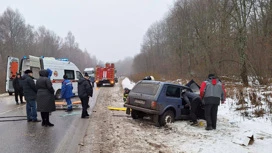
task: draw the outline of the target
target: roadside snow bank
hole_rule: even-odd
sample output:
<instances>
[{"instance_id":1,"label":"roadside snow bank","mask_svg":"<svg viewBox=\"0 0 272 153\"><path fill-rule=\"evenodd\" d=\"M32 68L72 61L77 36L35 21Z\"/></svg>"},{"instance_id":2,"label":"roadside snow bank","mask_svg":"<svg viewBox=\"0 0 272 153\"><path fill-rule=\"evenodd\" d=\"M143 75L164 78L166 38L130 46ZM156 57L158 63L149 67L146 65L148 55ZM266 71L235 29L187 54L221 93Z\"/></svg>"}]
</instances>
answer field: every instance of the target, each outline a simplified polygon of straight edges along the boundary
<instances>
[{"instance_id":1,"label":"roadside snow bank","mask_svg":"<svg viewBox=\"0 0 272 153\"><path fill-rule=\"evenodd\" d=\"M194 127L187 121L177 121L172 124L159 128L157 128L141 120L134 120L130 118L123 118L122 124L126 127L130 127L123 131L130 133L131 141L134 141L134 145L139 145L139 148L146 152L150 151L152 152L151 148L147 149L144 142L152 142L152 144L158 144L161 148L162 151L164 147L169 152L178 153L176 152L191 153L199 152L202 153L220 152L229 153L242 153L246 152L253 153L270 153L272 149L272 119L271 115L264 115L264 117L247 117L241 115L243 110L236 110L238 100L234 98L227 98L226 103L219 106L218 111L217 130L205 131L205 125ZM125 78L122 83L123 88L127 87L130 89L136 84L131 82L128 78ZM252 134L254 138L254 141L252 145L243 145L248 138L248 133ZM131 146L127 148L134 150ZM139 142L135 141L133 140L139 140ZM137 147L133 148L137 150ZM125 138L120 140L125 140Z\"/></svg>"}]
</instances>

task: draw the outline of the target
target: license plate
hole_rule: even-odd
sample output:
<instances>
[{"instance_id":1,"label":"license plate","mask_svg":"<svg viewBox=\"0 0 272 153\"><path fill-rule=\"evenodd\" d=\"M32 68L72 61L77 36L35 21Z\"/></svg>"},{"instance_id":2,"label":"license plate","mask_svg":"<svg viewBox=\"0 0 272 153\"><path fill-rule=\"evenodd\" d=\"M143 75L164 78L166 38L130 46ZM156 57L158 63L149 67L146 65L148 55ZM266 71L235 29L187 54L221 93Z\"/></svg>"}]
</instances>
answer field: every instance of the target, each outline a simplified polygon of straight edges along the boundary
<instances>
[{"instance_id":1,"label":"license plate","mask_svg":"<svg viewBox=\"0 0 272 153\"><path fill-rule=\"evenodd\" d=\"M134 102L140 104L145 104L145 101L136 99Z\"/></svg>"}]
</instances>

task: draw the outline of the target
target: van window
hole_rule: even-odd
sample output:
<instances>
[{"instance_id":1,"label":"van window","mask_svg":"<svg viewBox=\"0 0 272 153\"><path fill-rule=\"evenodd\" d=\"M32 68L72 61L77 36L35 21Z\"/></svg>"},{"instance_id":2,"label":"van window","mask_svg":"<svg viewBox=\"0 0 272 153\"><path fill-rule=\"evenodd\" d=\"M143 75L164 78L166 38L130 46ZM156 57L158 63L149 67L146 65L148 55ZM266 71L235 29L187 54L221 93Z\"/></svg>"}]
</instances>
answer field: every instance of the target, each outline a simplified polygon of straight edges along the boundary
<instances>
[{"instance_id":1,"label":"van window","mask_svg":"<svg viewBox=\"0 0 272 153\"><path fill-rule=\"evenodd\" d=\"M67 74L67 78L70 80L74 80L75 79L74 70L64 70L65 74L66 76Z\"/></svg>"},{"instance_id":2,"label":"van window","mask_svg":"<svg viewBox=\"0 0 272 153\"><path fill-rule=\"evenodd\" d=\"M77 79L79 79L83 77L81 73L78 71L76 73Z\"/></svg>"},{"instance_id":3,"label":"van window","mask_svg":"<svg viewBox=\"0 0 272 153\"><path fill-rule=\"evenodd\" d=\"M140 83L136 85L132 90L133 92L138 93L142 93L150 95L156 95L158 89L160 85L158 84L144 83Z\"/></svg>"},{"instance_id":4,"label":"van window","mask_svg":"<svg viewBox=\"0 0 272 153\"><path fill-rule=\"evenodd\" d=\"M166 96L171 97L181 98L180 97L180 88L176 86L168 86L166 92Z\"/></svg>"}]
</instances>

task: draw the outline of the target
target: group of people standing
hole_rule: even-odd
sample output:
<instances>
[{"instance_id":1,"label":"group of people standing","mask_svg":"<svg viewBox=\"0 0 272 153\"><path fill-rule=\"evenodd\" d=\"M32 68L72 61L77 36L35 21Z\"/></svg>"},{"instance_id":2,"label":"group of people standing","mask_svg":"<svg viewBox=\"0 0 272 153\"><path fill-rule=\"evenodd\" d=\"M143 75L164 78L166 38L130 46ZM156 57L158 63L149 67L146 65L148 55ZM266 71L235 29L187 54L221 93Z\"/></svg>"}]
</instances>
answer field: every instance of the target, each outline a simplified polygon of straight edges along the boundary
<instances>
[{"instance_id":1,"label":"group of people standing","mask_svg":"<svg viewBox=\"0 0 272 153\"><path fill-rule=\"evenodd\" d=\"M42 123L42 126L54 126L49 119L49 114L56 110L55 101L55 97L54 95L55 91L53 87L50 78L53 72L49 69L45 70L39 70L39 77L35 84L32 70L25 70L22 78L18 72L16 79L14 79L13 84L15 91L15 100L18 105L18 94L20 97L20 102L24 104L22 96L24 96L26 101L26 105L27 121L30 122L41 122L37 117L37 111L41 113ZM92 97L93 91L89 78L88 74L84 74L84 78L80 78L78 82L78 94L81 101L82 107L82 113L81 118L85 118L89 116L87 111L89 99L89 97ZM66 100L67 104L67 112L73 111L71 99L73 95L72 91L73 89L72 82L68 79L67 75L64 75L63 78L61 93L62 97Z\"/></svg>"},{"instance_id":2,"label":"group of people standing","mask_svg":"<svg viewBox=\"0 0 272 153\"><path fill-rule=\"evenodd\" d=\"M55 111L56 109L55 105L54 92L55 92L52 86L52 84L49 78L49 72L51 70L40 70L39 73L39 80L38 78L35 85L33 74L34 73L30 70L26 70L23 75L22 78L22 84L24 96L25 96L26 104L27 121L30 122L41 122L37 117L37 111L41 113L42 122L42 126L54 126L54 124L50 123L49 117L49 113Z\"/></svg>"},{"instance_id":3,"label":"group of people standing","mask_svg":"<svg viewBox=\"0 0 272 153\"><path fill-rule=\"evenodd\" d=\"M213 74L209 74L207 80L202 82L202 83L200 87L200 95L195 94L185 90L182 91L181 95L185 102L189 105L190 109L190 116L192 123L191 125L198 125L197 118L197 114L199 114L198 110L199 112L200 105L204 105L204 110L205 114L204 115L206 122L207 125L205 129L208 130L214 130L216 129L217 117L218 107L221 99L221 103L224 103L226 98L226 93L224 87L224 86L218 78Z\"/></svg>"}]
</instances>

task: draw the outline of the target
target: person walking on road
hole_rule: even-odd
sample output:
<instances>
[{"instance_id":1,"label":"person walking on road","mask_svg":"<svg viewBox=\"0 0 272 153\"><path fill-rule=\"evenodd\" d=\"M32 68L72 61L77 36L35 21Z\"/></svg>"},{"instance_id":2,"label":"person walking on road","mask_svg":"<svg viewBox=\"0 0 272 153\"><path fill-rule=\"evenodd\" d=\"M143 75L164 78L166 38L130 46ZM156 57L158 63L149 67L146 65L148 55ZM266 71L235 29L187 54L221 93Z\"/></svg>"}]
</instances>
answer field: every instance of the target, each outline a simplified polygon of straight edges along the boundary
<instances>
[{"instance_id":1,"label":"person walking on road","mask_svg":"<svg viewBox=\"0 0 272 153\"><path fill-rule=\"evenodd\" d=\"M206 81L202 82L200 89L200 97L202 98L205 109L205 117L207 125L205 129L208 130L216 129L217 115L218 110L218 106L220 103L220 99L222 104L223 103L224 103L226 95L226 93L223 85L220 80L216 78L214 74L210 74L209 73L208 78Z\"/></svg>"},{"instance_id":2,"label":"person walking on road","mask_svg":"<svg viewBox=\"0 0 272 153\"><path fill-rule=\"evenodd\" d=\"M13 86L15 93L15 100L17 105L19 105L18 100L18 95L20 98L20 103L22 104L26 102L23 102L23 94L22 79L20 73L16 73L16 77L13 81Z\"/></svg>"},{"instance_id":3,"label":"person walking on road","mask_svg":"<svg viewBox=\"0 0 272 153\"><path fill-rule=\"evenodd\" d=\"M36 103L37 91L34 81L33 72L29 69L24 72L25 73L23 77L22 76L23 84L23 92L25 97L26 103L27 121L30 122L38 122L42 121L37 119Z\"/></svg>"},{"instance_id":4,"label":"person walking on road","mask_svg":"<svg viewBox=\"0 0 272 153\"><path fill-rule=\"evenodd\" d=\"M49 112L55 111L56 109L54 96L54 92L55 92L52 86L52 84L49 78L48 77L48 71L46 70L40 70L39 73L40 76L36 83L37 93L37 111L41 112L42 122L42 126L54 126L54 124L50 123L49 116Z\"/></svg>"},{"instance_id":5,"label":"person walking on road","mask_svg":"<svg viewBox=\"0 0 272 153\"><path fill-rule=\"evenodd\" d=\"M89 76L86 72L84 75L84 78L80 78L78 82L78 95L81 101L82 107L82 111L81 118L85 118L89 116L88 112L87 111L89 99L89 97L92 97L93 93L93 88L92 88L90 83L89 80Z\"/></svg>"},{"instance_id":6,"label":"person walking on road","mask_svg":"<svg viewBox=\"0 0 272 153\"><path fill-rule=\"evenodd\" d=\"M198 108L199 108L201 104L201 100L199 95L193 93L188 91L185 89L183 89L181 94L183 99L190 108L190 116L192 123L191 125L194 126L198 125L197 119L197 115L195 114L198 114Z\"/></svg>"},{"instance_id":7,"label":"person walking on road","mask_svg":"<svg viewBox=\"0 0 272 153\"><path fill-rule=\"evenodd\" d=\"M63 77L64 81L62 83L61 94L63 99L64 98L66 100L67 106L67 110L65 111L69 112L73 110L72 105L71 98L73 95L72 91L73 89L72 82L69 80L68 79L67 75L64 75Z\"/></svg>"}]
</instances>

